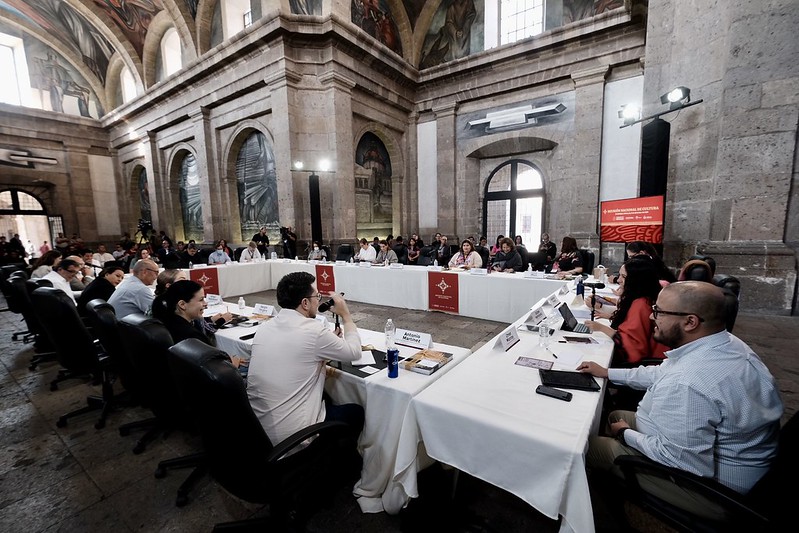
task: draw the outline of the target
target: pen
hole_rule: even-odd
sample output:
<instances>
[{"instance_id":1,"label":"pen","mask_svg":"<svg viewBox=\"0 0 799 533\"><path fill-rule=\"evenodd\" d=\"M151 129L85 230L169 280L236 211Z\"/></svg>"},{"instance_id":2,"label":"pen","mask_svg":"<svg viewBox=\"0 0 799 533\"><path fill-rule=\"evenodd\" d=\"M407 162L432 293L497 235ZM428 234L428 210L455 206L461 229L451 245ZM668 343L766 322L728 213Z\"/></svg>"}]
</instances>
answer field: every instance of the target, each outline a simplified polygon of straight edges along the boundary
<instances>
[{"instance_id":1,"label":"pen","mask_svg":"<svg viewBox=\"0 0 799 533\"><path fill-rule=\"evenodd\" d=\"M547 351L556 359L558 359L558 356L552 352L552 350L548 347L547 346Z\"/></svg>"}]
</instances>

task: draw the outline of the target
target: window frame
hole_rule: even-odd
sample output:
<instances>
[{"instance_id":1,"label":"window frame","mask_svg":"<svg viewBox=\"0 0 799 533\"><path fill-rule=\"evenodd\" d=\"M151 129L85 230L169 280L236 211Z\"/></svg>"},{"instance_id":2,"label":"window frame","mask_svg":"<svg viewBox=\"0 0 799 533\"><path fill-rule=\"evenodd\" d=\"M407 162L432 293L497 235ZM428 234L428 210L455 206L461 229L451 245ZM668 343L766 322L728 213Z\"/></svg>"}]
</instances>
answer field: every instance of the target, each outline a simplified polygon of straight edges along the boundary
<instances>
[{"instance_id":1,"label":"window frame","mask_svg":"<svg viewBox=\"0 0 799 533\"><path fill-rule=\"evenodd\" d=\"M540 168L528 160L517 158L512 158L496 166L489 175L484 186L482 208L482 234L487 236L488 224L488 202L510 200L510 205L508 213L509 220L508 232L511 237L517 234L516 227L516 201L520 199L535 198L541 197L542 201L541 210L541 228L545 227L545 219L547 199L544 175ZM541 188L517 190L517 180L519 176L519 164L528 166L537 172L541 178ZM510 180L510 190L489 192L491 181L507 165L511 165Z\"/></svg>"}]
</instances>

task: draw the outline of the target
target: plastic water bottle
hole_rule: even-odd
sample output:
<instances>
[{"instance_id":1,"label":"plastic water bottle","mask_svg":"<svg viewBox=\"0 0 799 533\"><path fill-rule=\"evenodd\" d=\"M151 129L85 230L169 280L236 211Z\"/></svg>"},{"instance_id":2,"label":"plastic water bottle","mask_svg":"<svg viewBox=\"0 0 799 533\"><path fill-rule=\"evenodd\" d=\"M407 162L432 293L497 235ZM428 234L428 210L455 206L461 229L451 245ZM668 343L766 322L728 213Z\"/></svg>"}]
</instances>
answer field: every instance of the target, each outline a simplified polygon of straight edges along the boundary
<instances>
[{"instance_id":1,"label":"plastic water bottle","mask_svg":"<svg viewBox=\"0 0 799 533\"><path fill-rule=\"evenodd\" d=\"M527 271L530 275L533 271L532 266L532 263L528 263L528 267Z\"/></svg>"},{"instance_id":2,"label":"plastic water bottle","mask_svg":"<svg viewBox=\"0 0 799 533\"><path fill-rule=\"evenodd\" d=\"M295 261L299 261L299 257L297 256L295 256Z\"/></svg>"},{"instance_id":3,"label":"plastic water bottle","mask_svg":"<svg viewBox=\"0 0 799 533\"><path fill-rule=\"evenodd\" d=\"M433 263L434 268L439 266L437 259L435 259Z\"/></svg>"},{"instance_id":4,"label":"plastic water bottle","mask_svg":"<svg viewBox=\"0 0 799 533\"><path fill-rule=\"evenodd\" d=\"M398 378L399 353L398 348L397 350L394 343L395 327L393 321L389 318L386 323L385 327L386 343L387 373L389 378Z\"/></svg>"},{"instance_id":5,"label":"plastic water bottle","mask_svg":"<svg viewBox=\"0 0 799 533\"><path fill-rule=\"evenodd\" d=\"M538 326L539 336L539 346L543 347L547 347L549 345L550 335L550 318L546 318L540 322Z\"/></svg>"},{"instance_id":6,"label":"plastic water bottle","mask_svg":"<svg viewBox=\"0 0 799 533\"><path fill-rule=\"evenodd\" d=\"M396 329L394 323L390 317L385 324L385 331L386 349L394 347L394 341Z\"/></svg>"},{"instance_id":7,"label":"plastic water bottle","mask_svg":"<svg viewBox=\"0 0 799 533\"><path fill-rule=\"evenodd\" d=\"M188 267L190 271L193 267L193 263L191 261L188 263Z\"/></svg>"},{"instance_id":8,"label":"plastic water bottle","mask_svg":"<svg viewBox=\"0 0 799 533\"><path fill-rule=\"evenodd\" d=\"M244 310L246 306L245 300L243 296L241 296L238 300L238 306L239 310Z\"/></svg>"},{"instance_id":9,"label":"plastic water bottle","mask_svg":"<svg viewBox=\"0 0 799 533\"><path fill-rule=\"evenodd\" d=\"M272 251L270 256L272 260L276 260L277 258L277 253L274 251Z\"/></svg>"},{"instance_id":10,"label":"plastic water bottle","mask_svg":"<svg viewBox=\"0 0 799 533\"><path fill-rule=\"evenodd\" d=\"M582 275L577 278L576 290L576 294L579 298L579 296L584 296L584 287Z\"/></svg>"},{"instance_id":11,"label":"plastic water bottle","mask_svg":"<svg viewBox=\"0 0 799 533\"><path fill-rule=\"evenodd\" d=\"M354 263L354 257L350 257L350 260L349 261L351 264Z\"/></svg>"}]
</instances>

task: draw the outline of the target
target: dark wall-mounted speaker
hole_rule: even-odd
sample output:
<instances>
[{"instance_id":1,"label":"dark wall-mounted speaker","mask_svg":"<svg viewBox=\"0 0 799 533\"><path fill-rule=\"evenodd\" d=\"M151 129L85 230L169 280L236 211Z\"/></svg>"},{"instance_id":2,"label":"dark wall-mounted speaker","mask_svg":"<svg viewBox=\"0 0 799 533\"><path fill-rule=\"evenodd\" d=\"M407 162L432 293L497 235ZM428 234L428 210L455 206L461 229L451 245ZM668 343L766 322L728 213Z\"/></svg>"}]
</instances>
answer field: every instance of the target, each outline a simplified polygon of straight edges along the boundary
<instances>
[{"instance_id":1,"label":"dark wall-mounted speaker","mask_svg":"<svg viewBox=\"0 0 799 533\"><path fill-rule=\"evenodd\" d=\"M644 197L648 196L665 195L668 171L670 123L658 118L642 127L641 163L640 174L640 192L639 196Z\"/></svg>"}]
</instances>

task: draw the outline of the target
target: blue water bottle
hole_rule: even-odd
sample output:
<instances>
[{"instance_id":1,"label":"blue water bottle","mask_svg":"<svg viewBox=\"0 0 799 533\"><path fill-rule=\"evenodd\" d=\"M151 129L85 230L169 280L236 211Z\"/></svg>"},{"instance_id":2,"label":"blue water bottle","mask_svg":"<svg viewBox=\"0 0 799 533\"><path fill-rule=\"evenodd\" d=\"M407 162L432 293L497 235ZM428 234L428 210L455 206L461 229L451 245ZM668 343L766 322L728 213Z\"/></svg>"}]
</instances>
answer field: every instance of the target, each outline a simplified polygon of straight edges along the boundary
<instances>
[{"instance_id":1,"label":"blue water bottle","mask_svg":"<svg viewBox=\"0 0 799 533\"><path fill-rule=\"evenodd\" d=\"M386 343L386 352L388 376L390 378L397 378L398 376L399 353L394 344L395 328L392 319L389 318L386 323L385 327Z\"/></svg>"},{"instance_id":2,"label":"blue water bottle","mask_svg":"<svg viewBox=\"0 0 799 533\"><path fill-rule=\"evenodd\" d=\"M579 296L584 296L584 287L582 275L577 278L576 291L576 295Z\"/></svg>"}]
</instances>

